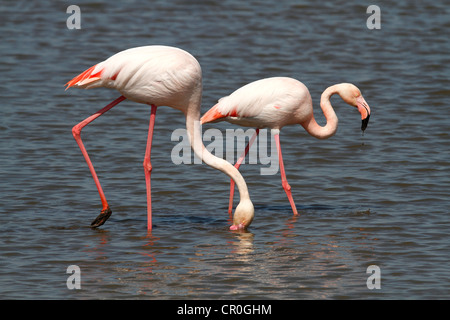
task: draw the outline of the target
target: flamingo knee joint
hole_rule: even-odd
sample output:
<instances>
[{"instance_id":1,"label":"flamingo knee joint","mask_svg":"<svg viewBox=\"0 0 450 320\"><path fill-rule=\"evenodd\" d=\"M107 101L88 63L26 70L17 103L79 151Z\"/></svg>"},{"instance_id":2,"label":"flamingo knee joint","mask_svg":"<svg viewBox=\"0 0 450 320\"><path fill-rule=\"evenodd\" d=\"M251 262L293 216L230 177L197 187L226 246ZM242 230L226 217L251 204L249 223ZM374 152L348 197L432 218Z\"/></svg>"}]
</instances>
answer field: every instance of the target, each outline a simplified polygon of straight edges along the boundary
<instances>
[{"instance_id":1,"label":"flamingo knee joint","mask_svg":"<svg viewBox=\"0 0 450 320\"><path fill-rule=\"evenodd\" d=\"M78 125L75 125L72 129L72 133L74 137L75 138L80 136L82 127Z\"/></svg>"},{"instance_id":2,"label":"flamingo knee joint","mask_svg":"<svg viewBox=\"0 0 450 320\"><path fill-rule=\"evenodd\" d=\"M150 161L144 160L143 166L145 171L146 170L148 172L152 172L152 166Z\"/></svg>"},{"instance_id":3,"label":"flamingo knee joint","mask_svg":"<svg viewBox=\"0 0 450 320\"><path fill-rule=\"evenodd\" d=\"M291 187L287 181L283 181L282 185L285 190L287 191L291 191Z\"/></svg>"}]
</instances>

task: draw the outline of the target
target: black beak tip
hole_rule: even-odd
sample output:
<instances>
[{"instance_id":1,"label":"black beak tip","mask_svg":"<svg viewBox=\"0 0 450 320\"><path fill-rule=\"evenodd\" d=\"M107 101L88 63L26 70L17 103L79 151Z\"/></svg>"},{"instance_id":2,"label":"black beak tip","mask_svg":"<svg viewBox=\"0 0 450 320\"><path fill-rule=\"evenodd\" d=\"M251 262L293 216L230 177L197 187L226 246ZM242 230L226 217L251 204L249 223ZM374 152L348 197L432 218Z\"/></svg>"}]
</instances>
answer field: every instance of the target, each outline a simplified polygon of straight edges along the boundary
<instances>
[{"instance_id":1,"label":"black beak tip","mask_svg":"<svg viewBox=\"0 0 450 320\"><path fill-rule=\"evenodd\" d=\"M364 131L366 129L369 122L370 114L366 117L366 118L362 120L361 130Z\"/></svg>"}]
</instances>

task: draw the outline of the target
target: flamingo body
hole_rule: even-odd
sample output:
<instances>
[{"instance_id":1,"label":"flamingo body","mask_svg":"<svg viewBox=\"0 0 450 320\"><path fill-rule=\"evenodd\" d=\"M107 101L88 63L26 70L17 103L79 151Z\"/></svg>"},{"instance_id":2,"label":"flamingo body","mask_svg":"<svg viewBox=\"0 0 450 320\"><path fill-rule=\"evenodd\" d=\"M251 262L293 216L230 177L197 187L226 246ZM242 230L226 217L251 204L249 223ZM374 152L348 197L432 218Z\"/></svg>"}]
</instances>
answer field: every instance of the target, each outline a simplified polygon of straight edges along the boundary
<instances>
[{"instance_id":1,"label":"flamingo body","mask_svg":"<svg viewBox=\"0 0 450 320\"><path fill-rule=\"evenodd\" d=\"M307 88L304 84L295 79L284 77L275 77L258 80L250 83L238 89L228 96L221 98L215 106L205 113L201 120L203 123L221 121L225 120L231 123L243 126L261 128L281 129L284 125L290 125L306 121L312 113L312 104L311 97Z\"/></svg>"},{"instance_id":2,"label":"flamingo body","mask_svg":"<svg viewBox=\"0 0 450 320\"><path fill-rule=\"evenodd\" d=\"M116 89L127 98L138 103L151 104L158 106L169 106L183 111L189 104L189 99L197 86L201 86L202 81L201 68L198 62L192 55L185 51L174 47L158 46L143 46L125 50L118 53L88 69L84 72L67 83L67 88L74 87L87 89L103 87Z\"/></svg>"}]
</instances>

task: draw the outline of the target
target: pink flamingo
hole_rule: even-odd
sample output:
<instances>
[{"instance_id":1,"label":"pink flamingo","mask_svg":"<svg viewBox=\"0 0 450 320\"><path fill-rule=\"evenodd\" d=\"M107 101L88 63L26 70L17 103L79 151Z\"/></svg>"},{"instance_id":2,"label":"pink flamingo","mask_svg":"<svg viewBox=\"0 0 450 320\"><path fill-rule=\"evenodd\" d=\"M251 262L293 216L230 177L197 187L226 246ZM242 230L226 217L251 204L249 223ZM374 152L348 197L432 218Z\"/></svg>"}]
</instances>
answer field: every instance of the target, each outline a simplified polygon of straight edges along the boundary
<instances>
[{"instance_id":1,"label":"pink flamingo","mask_svg":"<svg viewBox=\"0 0 450 320\"><path fill-rule=\"evenodd\" d=\"M147 144L143 165L145 173L147 196L147 229L152 230L151 189L151 147L157 106L169 106L183 112L186 119L186 127L190 143L194 153L208 165L225 173L237 184L240 194L241 200L235 211L235 219L248 225L254 217L254 208L250 199L246 183L237 169L228 162L209 153L204 146L201 137L200 112L202 93L202 75L201 68L197 60L187 52L177 48L162 46L143 46L122 51L88 69L68 82L66 90L71 87L88 88L104 87L117 89L122 95L102 109L73 127L72 133L88 165L98 190L103 207L99 216L92 222L91 227L101 226L111 216L111 211L91 161L81 139L80 135L82 128L127 98L136 102L151 105L151 112ZM241 221L239 217L245 217L246 221Z\"/></svg>"},{"instance_id":2,"label":"pink flamingo","mask_svg":"<svg viewBox=\"0 0 450 320\"><path fill-rule=\"evenodd\" d=\"M361 115L362 121L361 130L365 130L369 121L370 113L370 108L362 96L360 91L355 85L348 83L337 84L329 87L322 93L320 105L327 121L326 125L322 127L316 121L313 114L312 100L306 85L294 79L285 77L273 77L259 80L248 84L235 91L230 95L219 100L220 101L202 116L201 120L202 124L224 120L234 124L257 128L255 134L250 140L244 152L234 166L238 169L261 128L270 128L275 140L278 153L282 184L291 205L294 215L298 214L291 192L291 188L287 181L282 156L279 134L282 127L288 125L301 124L310 135L320 139L325 139L334 135L337 129L338 119L330 103L330 97L334 94L338 94L348 104L357 108ZM231 180L230 192L229 213L232 209L234 189L234 184ZM246 224L235 223L232 228L245 228Z\"/></svg>"}]
</instances>

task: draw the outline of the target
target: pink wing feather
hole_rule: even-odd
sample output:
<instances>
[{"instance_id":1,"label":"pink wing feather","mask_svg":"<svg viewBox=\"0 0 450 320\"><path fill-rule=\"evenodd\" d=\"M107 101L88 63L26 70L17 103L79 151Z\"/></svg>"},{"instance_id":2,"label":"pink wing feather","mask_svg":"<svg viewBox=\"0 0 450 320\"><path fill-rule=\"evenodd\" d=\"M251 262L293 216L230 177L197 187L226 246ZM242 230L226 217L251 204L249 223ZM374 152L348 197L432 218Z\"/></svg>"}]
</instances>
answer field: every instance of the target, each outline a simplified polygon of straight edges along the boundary
<instances>
[{"instance_id":1,"label":"pink wing feather","mask_svg":"<svg viewBox=\"0 0 450 320\"><path fill-rule=\"evenodd\" d=\"M97 65L94 65L77 76L65 84L67 86L66 90L72 86L76 86L81 87L86 86L91 83L96 81L101 80L101 75L103 71L103 69L101 69L94 73L95 68L96 69Z\"/></svg>"}]
</instances>

